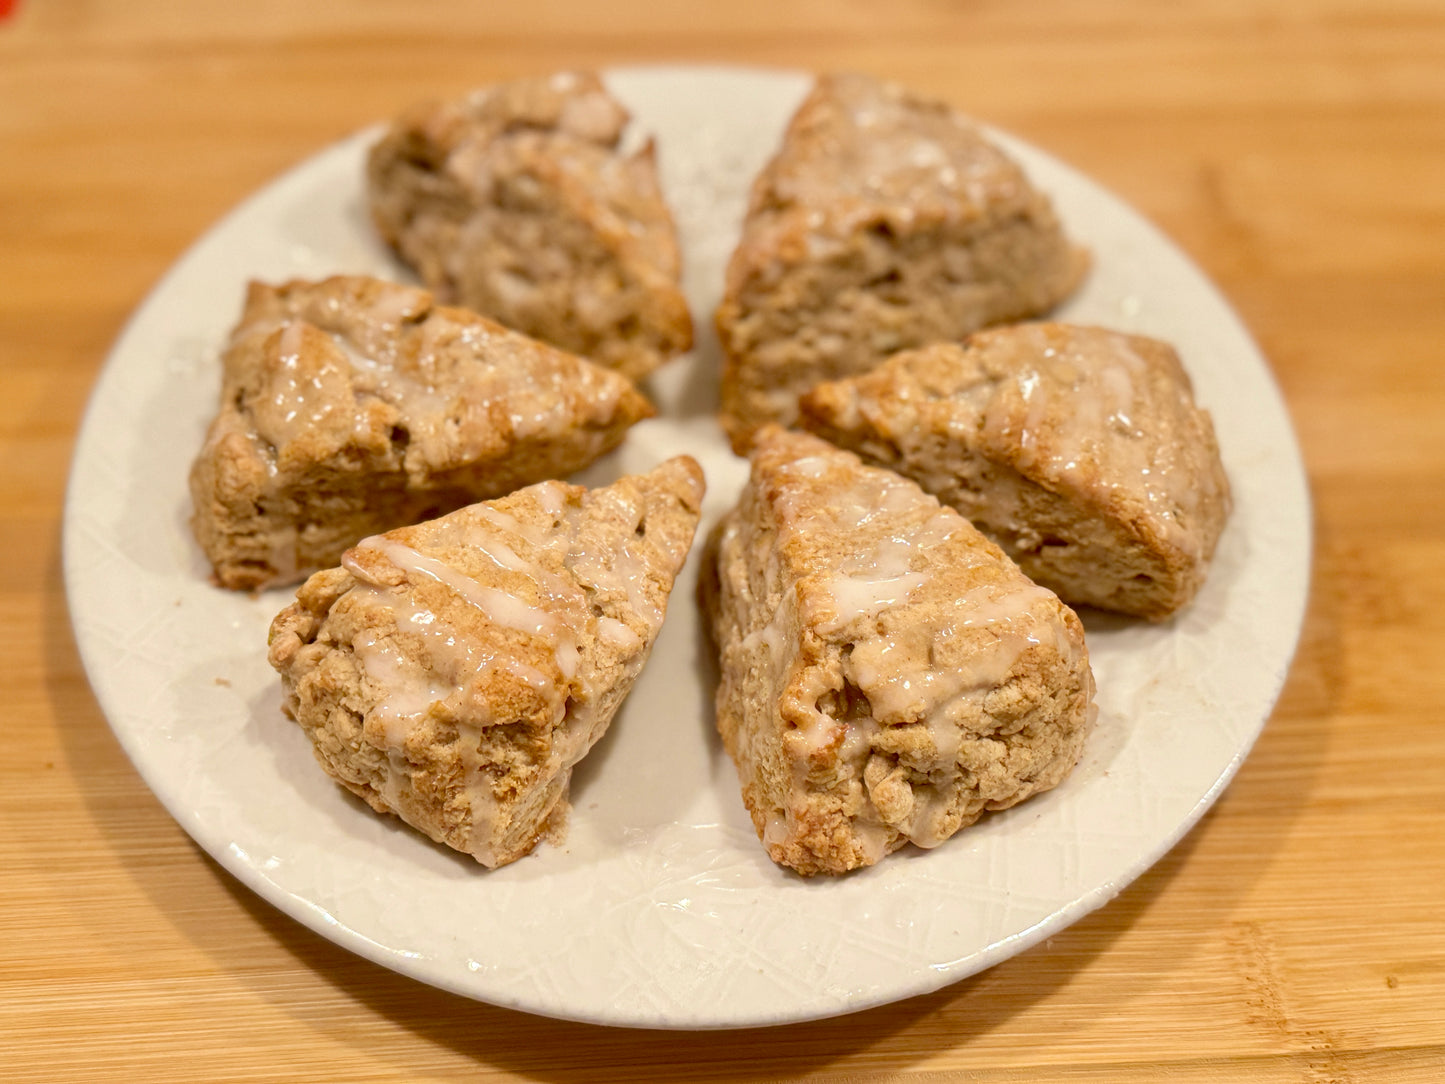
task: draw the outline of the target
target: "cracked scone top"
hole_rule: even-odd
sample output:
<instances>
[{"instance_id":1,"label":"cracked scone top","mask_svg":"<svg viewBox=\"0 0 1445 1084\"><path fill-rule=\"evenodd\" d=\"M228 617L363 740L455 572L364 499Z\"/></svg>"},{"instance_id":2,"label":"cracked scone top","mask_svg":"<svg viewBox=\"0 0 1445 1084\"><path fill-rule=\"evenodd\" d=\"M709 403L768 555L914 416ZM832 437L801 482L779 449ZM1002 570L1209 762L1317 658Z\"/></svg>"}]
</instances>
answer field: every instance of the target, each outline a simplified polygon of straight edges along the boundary
<instances>
[{"instance_id":1,"label":"cracked scone top","mask_svg":"<svg viewBox=\"0 0 1445 1084\"><path fill-rule=\"evenodd\" d=\"M643 666L664 618L670 591L691 545L705 484L697 462L684 456L593 491L551 480L428 522L369 538L347 552L340 566L313 575L271 626L269 660L283 679L284 709L308 734L325 771L380 812L394 813L418 830L494 868L523 856L546 833L561 830L571 769L603 734Z\"/></svg>"},{"instance_id":2,"label":"cracked scone top","mask_svg":"<svg viewBox=\"0 0 1445 1084\"><path fill-rule=\"evenodd\" d=\"M989 810L1003 809L1058 784L1075 765L1092 720L1093 683L1081 623L1054 594L1033 584L965 519L893 472L863 466L857 458L810 435L769 427L758 434L749 484L713 539L714 560L703 590L720 659L717 722L725 746L735 762L752 822L772 859L805 874L838 873L874 863L908 843L936 846Z\"/></svg>"},{"instance_id":3,"label":"cracked scone top","mask_svg":"<svg viewBox=\"0 0 1445 1084\"><path fill-rule=\"evenodd\" d=\"M368 190L372 216L383 237L444 301L468 306L516 329L616 369L636 380L692 344L691 318L679 285L681 265L675 226L660 192L652 142L629 154L620 145L629 116L593 73L563 73L496 85L456 101L425 103L402 115L369 154Z\"/></svg>"},{"instance_id":4,"label":"cracked scone top","mask_svg":"<svg viewBox=\"0 0 1445 1084\"><path fill-rule=\"evenodd\" d=\"M1193 598L1203 582L1229 510L1230 493L1209 414L1194 404L1191 383L1173 348L1158 340L1092 327L1040 322L978 332L962 344L939 344L900 354L869 374L821 385L800 400L804 426L875 464L898 470L969 518L1002 546L1030 577L1073 602L1158 620L1175 612Z\"/></svg>"},{"instance_id":5,"label":"cracked scone top","mask_svg":"<svg viewBox=\"0 0 1445 1084\"><path fill-rule=\"evenodd\" d=\"M1041 314L1073 291L1088 264L1084 253L1066 240L1047 198L1033 188L1020 167L952 109L858 74L823 75L795 114L777 154L754 183L741 238L727 269L726 290L715 317L724 354L721 418L736 451L744 451L754 431L768 421L791 424L799 395L817 382L864 372L898 350L962 336L983 326Z\"/></svg>"},{"instance_id":6,"label":"cracked scone top","mask_svg":"<svg viewBox=\"0 0 1445 1084\"><path fill-rule=\"evenodd\" d=\"M297 281L276 287L253 282L223 358L221 406L190 472L194 532L223 587L254 588L293 580L338 562L344 549L368 535L579 470L619 444L630 426L654 410L623 376L499 326L469 311L437 306L428 292L361 276L340 276L317 283Z\"/></svg>"}]
</instances>

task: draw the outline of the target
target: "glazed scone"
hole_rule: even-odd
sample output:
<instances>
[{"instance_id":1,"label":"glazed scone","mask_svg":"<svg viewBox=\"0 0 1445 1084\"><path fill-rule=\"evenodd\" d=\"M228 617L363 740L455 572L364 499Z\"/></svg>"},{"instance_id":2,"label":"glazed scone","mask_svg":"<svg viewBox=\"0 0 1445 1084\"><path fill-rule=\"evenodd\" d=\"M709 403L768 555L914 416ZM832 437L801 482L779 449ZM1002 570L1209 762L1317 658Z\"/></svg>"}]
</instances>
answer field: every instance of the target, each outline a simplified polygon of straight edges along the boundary
<instances>
[{"instance_id":1,"label":"glazed scone","mask_svg":"<svg viewBox=\"0 0 1445 1084\"><path fill-rule=\"evenodd\" d=\"M900 354L869 374L819 386L800 400L804 426L874 463L902 472L970 519L1003 547L1028 576L1074 603L1159 620L1191 601L1203 582L1229 510L1230 494L1210 417L1194 403L1190 381L1173 348L1157 340L1097 328L1045 323L993 329L972 335L964 344L939 344Z\"/></svg>"},{"instance_id":2,"label":"glazed scone","mask_svg":"<svg viewBox=\"0 0 1445 1084\"><path fill-rule=\"evenodd\" d=\"M190 473L194 532L223 587L251 589L289 581L337 563L346 547L369 535L578 470L620 443L628 427L654 410L623 376L503 328L469 311L435 306L428 292L362 277L336 277L319 283L251 284L240 321L224 354L221 405Z\"/></svg>"},{"instance_id":3,"label":"glazed scone","mask_svg":"<svg viewBox=\"0 0 1445 1084\"><path fill-rule=\"evenodd\" d=\"M871 467L811 435L769 427L758 434L749 484L714 536L702 594L721 661L716 723L741 779L743 801L772 860L805 874L837 873L872 864L909 842L932 848L988 811L1006 808L1059 783L1075 765L1092 721L1093 682L1081 622L1054 594L1035 585L962 517L895 473Z\"/></svg>"},{"instance_id":4,"label":"glazed scone","mask_svg":"<svg viewBox=\"0 0 1445 1084\"><path fill-rule=\"evenodd\" d=\"M370 153L367 178L371 213L382 235L442 301L471 307L511 327L639 379L692 344L691 318L679 285L680 261L675 226L661 195L651 141L632 154L618 146L630 116L592 73L563 73L498 85L458 101L420 105L400 117Z\"/></svg>"},{"instance_id":5,"label":"glazed scone","mask_svg":"<svg viewBox=\"0 0 1445 1084\"><path fill-rule=\"evenodd\" d=\"M863 373L898 350L958 338L984 326L1042 314L1071 293L1085 272L1087 256L1065 238L1048 199L1032 187L1021 168L952 109L860 75L822 76L791 121L780 150L754 183L740 242L732 257L716 322L724 354L721 417L735 450L743 453L753 432L767 421L792 424L799 394L820 381Z\"/></svg>"},{"instance_id":6,"label":"glazed scone","mask_svg":"<svg viewBox=\"0 0 1445 1084\"><path fill-rule=\"evenodd\" d=\"M663 620L673 582L689 551L704 489L701 471L689 457L678 457L651 471L592 491L558 482L546 482L367 540L347 552L340 566L313 575L271 626L269 660L282 677L285 711L308 733L324 771L380 812L395 814L414 828L492 868L516 860L563 823L571 769L603 734L643 666Z\"/></svg>"}]
</instances>

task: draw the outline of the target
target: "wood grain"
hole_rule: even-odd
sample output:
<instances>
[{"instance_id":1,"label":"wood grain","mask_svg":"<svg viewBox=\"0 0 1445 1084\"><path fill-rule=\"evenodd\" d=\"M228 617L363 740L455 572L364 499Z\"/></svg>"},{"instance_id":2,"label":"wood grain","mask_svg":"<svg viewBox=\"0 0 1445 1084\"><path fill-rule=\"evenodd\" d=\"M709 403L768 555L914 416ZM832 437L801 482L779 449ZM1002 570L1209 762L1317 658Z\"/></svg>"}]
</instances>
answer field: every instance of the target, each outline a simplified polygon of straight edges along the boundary
<instances>
[{"instance_id":1,"label":"wood grain","mask_svg":"<svg viewBox=\"0 0 1445 1084\"><path fill-rule=\"evenodd\" d=\"M0 21L0 628L0 949L0 1080L753 1080L1415 1082L1445 1080L1445 664L1445 8L1437 2L1004 0L731 0L726 4L535 0L529 4L142 0L27 0ZM59 525L71 447L95 372L127 315L190 241L239 199L317 148L412 101L524 72L645 60L858 68L904 80L1041 145L1108 185L1160 224L1219 282L1270 356L1297 426L1314 491L1316 531L1312 596L1300 652L1273 718L1231 789L1183 843L1111 904L1030 952L937 993L844 1019L738 1034L651 1034L557 1023L465 1001L398 977L335 948L250 895L192 845L134 774L92 698L70 634L59 567Z\"/></svg>"}]
</instances>

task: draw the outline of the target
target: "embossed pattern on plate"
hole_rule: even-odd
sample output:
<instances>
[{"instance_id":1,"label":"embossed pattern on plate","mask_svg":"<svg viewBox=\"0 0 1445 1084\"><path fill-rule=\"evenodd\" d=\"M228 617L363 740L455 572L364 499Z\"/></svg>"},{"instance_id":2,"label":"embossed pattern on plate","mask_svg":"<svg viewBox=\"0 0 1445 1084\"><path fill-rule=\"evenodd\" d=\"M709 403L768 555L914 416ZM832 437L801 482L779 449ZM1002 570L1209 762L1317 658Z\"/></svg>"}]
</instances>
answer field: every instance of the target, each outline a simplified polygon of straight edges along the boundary
<instances>
[{"instance_id":1,"label":"embossed pattern on plate","mask_svg":"<svg viewBox=\"0 0 1445 1084\"><path fill-rule=\"evenodd\" d=\"M497 1004L569 1019L633 1026L696 1028L782 1023L843 1013L934 989L1008 958L1109 900L1183 836L1231 778L1271 711L1296 643L1308 583L1309 508L1298 448L1268 368L1232 311L1195 267L1135 212L1066 166L1017 140L997 135L1056 202L1069 231L1094 250L1095 270L1062 317L1155 335L1175 342L1216 425L1237 502L1209 581L1194 605L1167 625L1088 620L1101 718L1077 771L1056 790L978 823L932 853L904 852L846 878L808 881L772 866L755 838L711 722L712 667L694 603L697 552L685 569L651 661L609 734L575 774L568 839L491 873L369 810L322 775L300 730L281 716L278 681L265 662L265 629L291 592L236 595L214 588L187 525L186 469L215 405L218 348L239 311L245 281L353 272L407 277L368 227L361 190L361 160L374 133L362 133L309 159L234 210L179 261L130 321L99 377L76 448L64 523L65 573L76 637L97 698L138 771L186 831L233 874L273 904L338 944L426 983ZM751 179L807 85L803 75L720 68L648 68L609 72L608 81L657 140L664 183L680 223L699 349L656 374L651 389L661 410L582 480L599 482L685 450L699 457L709 477L703 531L732 501L746 473L713 423L717 347L708 327Z\"/></svg>"}]
</instances>

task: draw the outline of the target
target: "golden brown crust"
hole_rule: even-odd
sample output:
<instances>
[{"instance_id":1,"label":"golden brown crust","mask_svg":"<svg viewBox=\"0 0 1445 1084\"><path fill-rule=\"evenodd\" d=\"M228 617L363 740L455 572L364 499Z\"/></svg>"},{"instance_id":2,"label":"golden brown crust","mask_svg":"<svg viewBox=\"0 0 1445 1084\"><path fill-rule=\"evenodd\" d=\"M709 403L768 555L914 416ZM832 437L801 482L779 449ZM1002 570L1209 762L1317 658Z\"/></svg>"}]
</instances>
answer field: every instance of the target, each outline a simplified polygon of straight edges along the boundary
<instances>
[{"instance_id":1,"label":"golden brown crust","mask_svg":"<svg viewBox=\"0 0 1445 1084\"><path fill-rule=\"evenodd\" d=\"M570 769L603 734L642 667L663 621L672 584L688 553L703 493L702 471L689 457L678 457L650 472L594 490L549 481L363 542L347 553L342 566L313 575L271 625L269 659L282 677L285 710L309 735L322 768L378 811L393 813L427 835L494 867L515 860L564 823Z\"/></svg>"},{"instance_id":2,"label":"golden brown crust","mask_svg":"<svg viewBox=\"0 0 1445 1084\"><path fill-rule=\"evenodd\" d=\"M1081 624L1071 610L1023 577L1002 552L955 513L893 473L865 467L853 456L811 436L768 427L757 436L749 485L713 540L704 596L721 663L716 719L725 746L737 765L743 799L772 859L804 874L837 873L873 863L909 842L935 846L991 809L1002 809L1059 783L1076 761L1091 721L1092 682Z\"/></svg>"},{"instance_id":3,"label":"golden brown crust","mask_svg":"<svg viewBox=\"0 0 1445 1084\"><path fill-rule=\"evenodd\" d=\"M741 240L728 267L725 293L715 317L724 353L722 421L736 451L745 451L752 432L767 421L792 423L798 395L819 381L865 372L895 351L937 340L955 339L983 326L1043 313L1074 290L1088 265L1084 252L1066 241L1048 200L1030 185L1021 168L948 107L858 75L823 75L795 115L777 155L755 182Z\"/></svg>"},{"instance_id":4,"label":"golden brown crust","mask_svg":"<svg viewBox=\"0 0 1445 1084\"><path fill-rule=\"evenodd\" d=\"M680 261L675 226L660 192L652 142L629 154L619 144L629 116L592 72L520 80L485 89L459 101L424 103L404 113L372 150L367 167L371 213L382 235L444 301L468 306L516 329L620 371L635 381L692 344L691 318L679 285Z\"/></svg>"},{"instance_id":5,"label":"golden brown crust","mask_svg":"<svg viewBox=\"0 0 1445 1084\"><path fill-rule=\"evenodd\" d=\"M973 335L963 344L939 344L899 354L868 374L818 386L799 402L805 427L875 464L897 470L969 518L1001 545L1029 576L1071 602L1159 620L1190 602L1202 584L1229 510L1229 489L1209 415L1195 405L1188 377L1173 349L1161 341L1096 328L1044 323L994 329Z\"/></svg>"},{"instance_id":6,"label":"golden brown crust","mask_svg":"<svg viewBox=\"0 0 1445 1084\"><path fill-rule=\"evenodd\" d=\"M567 476L618 445L630 426L654 410L624 377L504 328L469 311L437 306L428 292L357 276L341 276L317 283L251 284L243 314L224 353L221 407L190 473L194 531L223 587L254 588L291 580L337 562L345 548L368 534L425 518L547 478Z\"/></svg>"}]
</instances>

